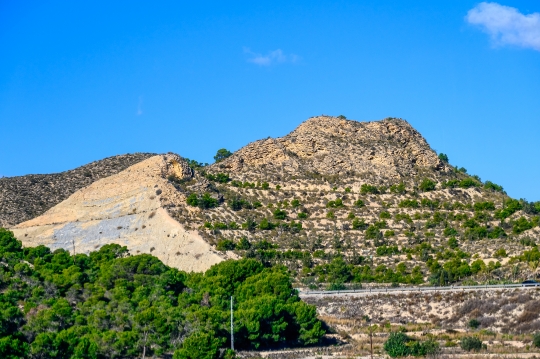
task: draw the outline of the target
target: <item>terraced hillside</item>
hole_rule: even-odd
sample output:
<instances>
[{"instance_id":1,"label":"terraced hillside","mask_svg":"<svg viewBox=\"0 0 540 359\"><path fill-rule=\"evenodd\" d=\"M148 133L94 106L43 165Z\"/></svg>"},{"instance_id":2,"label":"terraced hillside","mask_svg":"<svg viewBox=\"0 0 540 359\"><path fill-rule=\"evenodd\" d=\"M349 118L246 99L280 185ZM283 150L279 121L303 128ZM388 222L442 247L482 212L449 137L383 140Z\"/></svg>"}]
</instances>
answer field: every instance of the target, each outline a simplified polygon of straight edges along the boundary
<instances>
[{"instance_id":1,"label":"terraced hillside","mask_svg":"<svg viewBox=\"0 0 540 359\"><path fill-rule=\"evenodd\" d=\"M135 164L154 155L149 153L137 153L109 157L65 172L50 174L40 174L0 178L0 227L8 227L36 217L40 215L67 198L72 194L98 180L118 173Z\"/></svg>"},{"instance_id":2,"label":"terraced hillside","mask_svg":"<svg viewBox=\"0 0 540 359\"><path fill-rule=\"evenodd\" d=\"M431 149L422 136L403 120L395 119L364 123L337 118L318 117L307 120L290 134L282 138L261 140L248 145L221 162L197 170L194 178L187 182L170 181L188 196L188 203L171 209L172 216L189 228L198 229L207 240L219 249L268 261L286 264L303 284L312 288L339 287L369 282L398 283L451 283L467 281L508 281L536 276L540 257L537 248L540 204L510 199L499 185L467 174L465 170L453 167ZM205 193L222 199L222 203L203 199Z\"/></svg>"}]
</instances>

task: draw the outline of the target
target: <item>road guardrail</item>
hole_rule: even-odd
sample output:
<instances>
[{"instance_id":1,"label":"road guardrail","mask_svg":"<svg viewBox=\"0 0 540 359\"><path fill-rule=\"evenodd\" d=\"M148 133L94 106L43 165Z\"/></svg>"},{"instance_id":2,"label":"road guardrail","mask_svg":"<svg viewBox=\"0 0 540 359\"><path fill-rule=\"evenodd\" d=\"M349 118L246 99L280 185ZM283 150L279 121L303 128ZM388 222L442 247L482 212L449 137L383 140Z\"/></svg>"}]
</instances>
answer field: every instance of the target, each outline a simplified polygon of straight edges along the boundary
<instances>
[{"instance_id":1,"label":"road guardrail","mask_svg":"<svg viewBox=\"0 0 540 359\"><path fill-rule=\"evenodd\" d=\"M412 292L435 291L447 291L464 290L495 289L518 288L540 288L540 283L534 284L507 284L485 285L457 286L444 286L436 287L438 286L424 287L394 287L380 288L358 289L331 290L323 291L304 291L297 289L300 295L321 295L344 294L378 293L401 292Z\"/></svg>"}]
</instances>

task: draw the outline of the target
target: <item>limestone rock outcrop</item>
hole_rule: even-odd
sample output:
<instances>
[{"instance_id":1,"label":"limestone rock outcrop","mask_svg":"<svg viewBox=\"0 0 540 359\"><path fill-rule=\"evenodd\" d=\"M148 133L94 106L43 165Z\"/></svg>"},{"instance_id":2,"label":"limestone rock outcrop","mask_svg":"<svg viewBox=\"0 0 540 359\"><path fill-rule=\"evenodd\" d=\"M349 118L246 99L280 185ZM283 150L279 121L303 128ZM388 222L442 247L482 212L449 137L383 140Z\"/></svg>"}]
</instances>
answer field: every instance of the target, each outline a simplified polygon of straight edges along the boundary
<instances>
[{"instance_id":1,"label":"limestone rock outcrop","mask_svg":"<svg viewBox=\"0 0 540 359\"><path fill-rule=\"evenodd\" d=\"M421 170L427 169L436 172L444 172L450 169L437 156L422 136L412 126L402 119L388 119L372 122L359 122L333 117L322 116L309 119L289 134L280 138L269 138L251 143L221 162L212 166L215 170L224 169L233 173L246 172L263 167L269 170L294 175L300 175L313 172L330 175L356 175L363 178L394 181L414 176Z\"/></svg>"}]
</instances>

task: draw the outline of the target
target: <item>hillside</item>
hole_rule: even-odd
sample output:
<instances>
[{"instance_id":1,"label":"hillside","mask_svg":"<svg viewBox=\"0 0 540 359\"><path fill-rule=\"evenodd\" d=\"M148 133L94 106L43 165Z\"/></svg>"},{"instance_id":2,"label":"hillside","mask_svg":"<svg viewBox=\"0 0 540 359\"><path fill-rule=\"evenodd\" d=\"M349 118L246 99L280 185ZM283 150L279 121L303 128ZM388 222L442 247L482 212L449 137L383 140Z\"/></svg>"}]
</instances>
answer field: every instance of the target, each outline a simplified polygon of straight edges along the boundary
<instances>
[{"instance_id":1,"label":"hillside","mask_svg":"<svg viewBox=\"0 0 540 359\"><path fill-rule=\"evenodd\" d=\"M72 194L98 180L118 173L135 164L154 155L147 153L136 153L109 157L65 172L50 174L40 174L0 178L0 227L9 227L40 215L67 198Z\"/></svg>"},{"instance_id":2,"label":"hillside","mask_svg":"<svg viewBox=\"0 0 540 359\"><path fill-rule=\"evenodd\" d=\"M196 232L185 230L183 226L171 218L165 208L173 203L185 203L185 195L177 191L166 179L167 175L180 179L190 179L193 175L191 169L175 154L153 156L132 166L117 174L99 180L73 194L67 199L40 216L12 227L13 232L27 246L45 245L53 250L63 248L73 253L89 253L105 245L115 243L127 247L132 254L147 253L155 256L168 265L188 271L203 271L227 257L216 253Z\"/></svg>"},{"instance_id":3,"label":"hillside","mask_svg":"<svg viewBox=\"0 0 540 359\"><path fill-rule=\"evenodd\" d=\"M424 138L403 119L363 122L323 116L309 119L285 137L254 141L222 161L203 168L174 155L152 157L150 167L141 163L72 195L69 199L43 215L13 228L25 245L45 244L72 250L85 251L113 242L128 246L130 251L151 252L168 264L186 270L205 270L210 264L225 258L254 257L266 262L285 264L295 275L299 285L314 288L336 288L372 283L431 283L440 284L471 282L512 281L537 275L540 204L510 199L500 186L473 176L449 164L446 158L435 153ZM173 237L170 225L186 237ZM170 172L172 162L184 169ZM190 243L197 243L198 252L190 249Z\"/></svg>"},{"instance_id":4,"label":"hillside","mask_svg":"<svg viewBox=\"0 0 540 359\"><path fill-rule=\"evenodd\" d=\"M500 186L470 175L442 160L430 147L424 138L403 119L390 119L365 123L330 117L316 117L308 120L284 137L253 142L220 162L199 170L194 178L210 181L203 191L193 183L177 183L177 188L191 194L199 211L188 205L171 210L172 216L189 228L199 229L208 242L223 250L233 250L239 255L256 257L264 261L286 264L303 285L315 288L337 287L370 282L397 283L459 283L465 281L507 281L536 276L538 267L526 263L540 259L534 247L540 238L538 229L540 204L510 199ZM224 204L209 209L200 201L205 191L224 197Z\"/></svg>"}]
</instances>

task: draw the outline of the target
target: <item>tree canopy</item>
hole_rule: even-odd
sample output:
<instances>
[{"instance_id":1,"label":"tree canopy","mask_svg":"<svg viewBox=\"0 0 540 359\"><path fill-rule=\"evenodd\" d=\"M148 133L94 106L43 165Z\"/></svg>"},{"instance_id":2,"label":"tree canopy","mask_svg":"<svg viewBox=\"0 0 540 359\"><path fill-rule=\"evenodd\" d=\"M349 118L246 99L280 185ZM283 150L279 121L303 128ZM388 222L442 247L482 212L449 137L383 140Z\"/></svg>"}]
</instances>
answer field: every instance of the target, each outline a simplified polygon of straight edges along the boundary
<instances>
[{"instance_id":1,"label":"tree canopy","mask_svg":"<svg viewBox=\"0 0 540 359\"><path fill-rule=\"evenodd\" d=\"M0 326L0 358L131 358L174 353L174 358L217 358L220 349L229 345L229 298L234 296L235 347L240 348L261 348L287 344L304 345L317 343L325 332L317 318L315 308L301 301L293 288L287 271L281 266L268 267L253 259L231 260L214 265L205 273L186 273L164 265L159 259L147 254L132 256L127 249L116 244L106 245L88 255L82 254L72 255L61 248L52 252L46 247L24 248L11 232L0 228Z\"/></svg>"},{"instance_id":2,"label":"tree canopy","mask_svg":"<svg viewBox=\"0 0 540 359\"><path fill-rule=\"evenodd\" d=\"M233 153L224 148L220 148L222 149L219 149L214 157L214 159L216 163L221 161L231 156L232 154Z\"/></svg>"}]
</instances>

